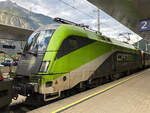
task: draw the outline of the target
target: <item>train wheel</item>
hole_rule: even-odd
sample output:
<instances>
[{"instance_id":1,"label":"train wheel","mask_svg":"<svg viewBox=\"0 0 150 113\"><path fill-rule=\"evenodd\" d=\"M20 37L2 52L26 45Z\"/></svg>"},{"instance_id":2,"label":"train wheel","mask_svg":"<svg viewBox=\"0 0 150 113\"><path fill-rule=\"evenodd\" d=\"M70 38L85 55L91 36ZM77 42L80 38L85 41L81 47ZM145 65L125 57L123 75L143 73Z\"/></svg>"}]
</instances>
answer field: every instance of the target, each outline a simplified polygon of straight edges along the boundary
<instances>
[{"instance_id":1,"label":"train wheel","mask_svg":"<svg viewBox=\"0 0 150 113\"><path fill-rule=\"evenodd\" d=\"M61 94L60 99L64 99L67 95L65 91L62 91Z\"/></svg>"},{"instance_id":2,"label":"train wheel","mask_svg":"<svg viewBox=\"0 0 150 113\"><path fill-rule=\"evenodd\" d=\"M119 73L112 75L112 79L113 81L119 79L121 76L121 74Z\"/></svg>"},{"instance_id":3,"label":"train wheel","mask_svg":"<svg viewBox=\"0 0 150 113\"><path fill-rule=\"evenodd\" d=\"M131 74L131 71L129 69L126 73L127 76Z\"/></svg>"},{"instance_id":4,"label":"train wheel","mask_svg":"<svg viewBox=\"0 0 150 113\"><path fill-rule=\"evenodd\" d=\"M86 90L86 87L85 82L80 82L78 86L78 91L81 92Z\"/></svg>"},{"instance_id":5,"label":"train wheel","mask_svg":"<svg viewBox=\"0 0 150 113\"><path fill-rule=\"evenodd\" d=\"M26 105L29 105L38 107L46 104L46 102L44 102L44 95L37 94L33 94L33 95L28 96L25 102Z\"/></svg>"}]
</instances>

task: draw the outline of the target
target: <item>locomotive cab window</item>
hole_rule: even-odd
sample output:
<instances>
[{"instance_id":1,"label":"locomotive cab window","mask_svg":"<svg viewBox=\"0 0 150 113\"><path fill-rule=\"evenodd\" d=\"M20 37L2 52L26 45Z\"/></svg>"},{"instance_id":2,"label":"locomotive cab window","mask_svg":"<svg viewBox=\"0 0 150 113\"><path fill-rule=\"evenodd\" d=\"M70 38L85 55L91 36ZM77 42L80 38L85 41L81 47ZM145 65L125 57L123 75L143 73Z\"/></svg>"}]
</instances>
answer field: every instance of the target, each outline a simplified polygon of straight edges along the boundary
<instances>
[{"instance_id":1,"label":"locomotive cab window","mask_svg":"<svg viewBox=\"0 0 150 113\"><path fill-rule=\"evenodd\" d=\"M36 52L41 51L43 52L47 50L46 49L51 38L55 30L51 29L49 30L44 30L36 33L36 32L31 35L28 40L24 51L38 51Z\"/></svg>"}]
</instances>

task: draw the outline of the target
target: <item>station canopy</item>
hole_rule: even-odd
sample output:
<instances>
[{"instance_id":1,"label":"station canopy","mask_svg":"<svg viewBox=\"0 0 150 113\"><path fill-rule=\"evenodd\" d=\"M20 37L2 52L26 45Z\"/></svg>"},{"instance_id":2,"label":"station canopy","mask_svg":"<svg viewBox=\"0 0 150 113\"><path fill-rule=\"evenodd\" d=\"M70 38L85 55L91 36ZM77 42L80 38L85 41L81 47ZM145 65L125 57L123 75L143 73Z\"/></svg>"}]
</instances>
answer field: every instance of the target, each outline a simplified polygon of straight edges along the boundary
<instances>
[{"instance_id":1,"label":"station canopy","mask_svg":"<svg viewBox=\"0 0 150 113\"><path fill-rule=\"evenodd\" d=\"M87 0L90 2L94 5L101 9L108 14L130 29L134 32L141 36L142 38L150 40L150 19L150 0Z\"/></svg>"},{"instance_id":2,"label":"station canopy","mask_svg":"<svg viewBox=\"0 0 150 113\"><path fill-rule=\"evenodd\" d=\"M32 34L33 30L29 29L26 29L18 27L8 25L0 24L0 39L14 40L17 41L26 41L31 34Z\"/></svg>"}]
</instances>

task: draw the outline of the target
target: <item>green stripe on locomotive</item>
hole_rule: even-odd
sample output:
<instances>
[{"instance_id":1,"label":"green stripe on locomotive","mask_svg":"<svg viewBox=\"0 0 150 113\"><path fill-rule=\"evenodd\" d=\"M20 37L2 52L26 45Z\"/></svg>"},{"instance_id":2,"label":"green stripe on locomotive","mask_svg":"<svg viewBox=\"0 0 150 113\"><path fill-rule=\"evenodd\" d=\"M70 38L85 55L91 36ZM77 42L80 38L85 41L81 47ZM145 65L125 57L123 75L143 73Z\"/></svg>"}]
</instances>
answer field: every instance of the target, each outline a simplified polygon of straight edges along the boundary
<instances>
[{"instance_id":1,"label":"green stripe on locomotive","mask_svg":"<svg viewBox=\"0 0 150 113\"><path fill-rule=\"evenodd\" d=\"M62 73L67 73L72 71L89 62L104 54L112 51L116 51L118 50L123 51L127 51L139 53L139 50L128 48L117 45L116 45L112 42L108 42L104 40L102 40L101 36L97 34L84 29L76 26L68 25L61 25L61 26L57 28L52 37L47 48L47 52L45 54L43 61L50 61L50 64L48 68L47 73L44 73L45 74L45 75L42 76L43 80L42 79L42 84L44 84L49 81L52 81L59 77L65 75ZM56 58L56 55L64 39L68 38L70 36L78 36L92 39L96 41L90 44L76 50L58 59L54 59ZM38 74L43 74L42 72Z\"/></svg>"}]
</instances>

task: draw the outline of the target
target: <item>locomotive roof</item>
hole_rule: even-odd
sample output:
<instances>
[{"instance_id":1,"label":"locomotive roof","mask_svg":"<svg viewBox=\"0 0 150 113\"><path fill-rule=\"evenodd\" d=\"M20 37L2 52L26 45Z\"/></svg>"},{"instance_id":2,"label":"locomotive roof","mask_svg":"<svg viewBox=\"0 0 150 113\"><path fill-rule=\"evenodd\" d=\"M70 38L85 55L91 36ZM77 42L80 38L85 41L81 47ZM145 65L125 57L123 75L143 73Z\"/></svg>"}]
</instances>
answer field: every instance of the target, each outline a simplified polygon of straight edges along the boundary
<instances>
[{"instance_id":1,"label":"locomotive roof","mask_svg":"<svg viewBox=\"0 0 150 113\"><path fill-rule=\"evenodd\" d=\"M123 42L110 38L110 40L111 40L113 44L125 47L127 48L136 49L136 47L131 44L130 44Z\"/></svg>"},{"instance_id":2,"label":"locomotive roof","mask_svg":"<svg viewBox=\"0 0 150 113\"><path fill-rule=\"evenodd\" d=\"M122 42L111 38L109 38L98 33L92 31L92 30L82 27L72 25L66 24L62 24L56 23L58 24L53 24L47 25L42 27L35 31L37 32L43 30L52 29L56 29L60 27L63 27L67 29L74 30L80 32L84 34L89 38L94 40L103 41L103 42L112 44L128 48L132 49L136 49L137 48L133 46L133 45Z\"/></svg>"},{"instance_id":3,"label":"locomotive roof","mask_svg":"<svg viewBox=\"0 0 150 113\"><path fill-rule=\"evenodd\" d=\"M87 34L88 38L100 41L105 41L103 42L109 43L120 46L132 49L136 49L136 47L130 44L125 43L114 39L113 38L109 38L100 34L100 33L93 32L92 30L85 28L77 26L70 25L66 24L68 25L65 24L65 26L66 26L73 30L79 30L79 31L84 33Z\"/></svg>"}]
</instances>

